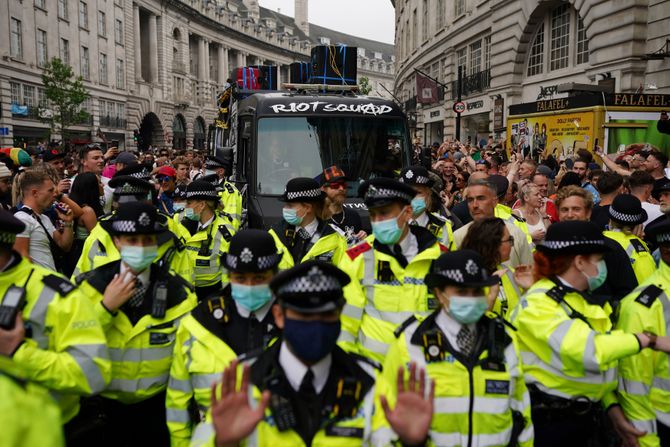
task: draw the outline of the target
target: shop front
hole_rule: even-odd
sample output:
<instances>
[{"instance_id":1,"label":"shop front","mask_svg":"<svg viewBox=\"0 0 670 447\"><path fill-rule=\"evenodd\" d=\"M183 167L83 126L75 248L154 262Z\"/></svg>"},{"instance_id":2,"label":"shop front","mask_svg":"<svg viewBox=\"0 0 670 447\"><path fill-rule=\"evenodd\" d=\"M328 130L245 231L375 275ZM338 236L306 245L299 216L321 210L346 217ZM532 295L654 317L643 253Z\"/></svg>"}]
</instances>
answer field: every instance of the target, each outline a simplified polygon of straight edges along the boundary
<instances>
[{"instance_id":1,"label":"shop front","mask_svg":"<svg viewBox=\"0 0 670 447\"><path fill-rule=\"evenodd\" d=\"M424 130L423 141L426 146L430 145L436 142L441 144L443 140L444 130L444 107L440 104L439 106L424 110L423 113Z\"/></svg>"},{"instance_id":2,"label":"shop front","mask_svg":"<svg viewBox=\"0 0 670 447\"><path fill-rule=\"evenodd\" d=\"M485 145L491 130L491 125L490 112L493 106L490 97L485 96L471 98L464 101L466 109L461 115L461 141L465 142L469 141L474 144L478 144L483 140Z\"/></svg>"}]
</instances>

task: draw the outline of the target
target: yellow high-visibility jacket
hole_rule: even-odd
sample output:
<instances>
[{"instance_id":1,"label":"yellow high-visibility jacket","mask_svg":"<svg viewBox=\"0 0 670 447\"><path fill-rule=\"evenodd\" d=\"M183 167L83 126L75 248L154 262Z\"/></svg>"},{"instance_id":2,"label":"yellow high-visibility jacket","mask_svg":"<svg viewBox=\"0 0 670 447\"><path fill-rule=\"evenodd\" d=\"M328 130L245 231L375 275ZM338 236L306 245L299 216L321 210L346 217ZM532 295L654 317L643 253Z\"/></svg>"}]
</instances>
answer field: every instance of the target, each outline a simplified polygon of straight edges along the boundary
<instances>
[{"instance_id":1,"label":"yellow high-visibility jacket","mask_svg":"<svg viewBox=\"0 0 670 447\"><path fill-rule=\"evenodd\" d=\"M656 270L656 263L645 242L633 234L627 234L621 231L607 230L609 231L603 231L603 235L619 243L626 252L630 260L634 272L637 279L640 284L646 281Z\"/></svg>"},{"instance_id":2,"label":"yellow high-visibility jacket","mask_svg":"<svg viewBox=\"0 0 670 447\"><path fill-rule=\"evenodd\" d=\"M295 260L291 253L290 247L293 247L295 238L299 237L296 232L296 227L288 224L283 220L268 231L274 239L278 249L283 253L282 258L278 267L281 271L292 267L297 264L308 260L315 259L333 263L334 265L338 265L344 256L347 249L347 245L346 238L342 235L341 231L333 225L320 220L316 232L313 236L312 240L316 240L303 257L299 260Z\"/></svg>"}]
</instances>

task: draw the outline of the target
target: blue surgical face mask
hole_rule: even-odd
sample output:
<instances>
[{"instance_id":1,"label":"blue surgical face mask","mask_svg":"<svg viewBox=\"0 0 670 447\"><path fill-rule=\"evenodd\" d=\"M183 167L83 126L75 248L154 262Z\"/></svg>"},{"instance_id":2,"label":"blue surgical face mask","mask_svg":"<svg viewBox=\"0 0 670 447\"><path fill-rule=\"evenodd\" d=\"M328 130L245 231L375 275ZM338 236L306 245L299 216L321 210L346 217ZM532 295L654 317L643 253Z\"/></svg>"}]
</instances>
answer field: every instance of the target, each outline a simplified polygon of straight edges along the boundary
<instances>
[{"instance_id":1,"label":"blue surgical face mask","mask_svg":"<svg viewBox=\"0 0 670 447\"><path fill-rule=\"evenodd\" d=\"M376 222L371 222L372 231L376 240L385 245L394 245L399 241L402 234L403 228L400 228L398 224L398 217Z\"/></svg>"},{"instance_id":2,"label":"blue surgical face mask","mask_svg":"<svg viewBox=\"0 0 670 447\"><path fill-rule=\"evenodd\" d=\"M333 322L293 320L295 319L285 318L284 323L283 335L290 347L292 352L300 359L307 362L313 363L317 362L327 356L334 348L340 335L341 325L339 320Z\"/></svg>"},{"instance_id":3,"label":"blue surgical face mask","mask_svg":"<svg viewBox=\"0 0 670 447\"><path fill-rule=\"evenodd\" d=\"M205 175L206 176L214 174L216 174L218 173L214 170L207 169L206 168L204 176Z\"/></svg>"},{"instance_id":4,"label":"blue surgical face mask","mask_svg":"<svg viewBox=\"0 0 670 447\"><path fill-rule=\"evenodd\" d=\"M302 217L298 216L297 210L290 208L283 208L282 213L284 220L291 225L298 226L302 223L304 216Z\"/></svg>"},{"instance_id":5,"label":"blue surgical face mask","mask_svg":"<svg viewBox=\"0 0 670 447\"><path fill-rule=\"evenodd\" d=\"M592 291L599 288L606 281L608 272L606 262L602 259L596 263L596 267L597 271L596 275L592 277L583 272L580 272L587 278L588 286L588 290Z\"/></svg>"},{"instance_id":6,"label":"blue surgical face mask","mask_svg":"<svg viewBox=\"0 0 670 447\"><path fill-rule=\"evenodd\" d=\"M414 216L418 216L423 213L426 209L426 202L424 197L423 196L419 196L414 198L411 202L412 209L413 213Z\"/></svg>"},{"instance_id":7,"label":"blue surgical face mask","mask_svg":"<svg viewBox=\"0 0 670 447\"><path fill-rule=\"evenodd\" d=\"M189 207L185 208L184 209L184 216L188 219L194 221L199 221L200 219L200 214L194 212L193 208Z\"/></svg>"},{"instance_id":8,"label":"blue surgical face mask","mask_svg":"<svg viewBox=\"0 0 670 447\"><path fill-rule=\"evenodd\" d=\"M231 295L233 299L243 307L251 312L253 312L259 309L269 302L273 298L268 284L252 285L254 286L232 283L231 281Z\"/></svg>"},{"instance_id":9,"label":"blue surgical face mask","mask_svg":"<svg viewBox=\"0 0 670 447\"><path fill-rule=\"evenodd\" d=\"M462 324L469 324L476 323L484 314L488 308L487 296L479 296L475 297L465 296L452 296L449 300L448 314L457 321Z\"/></svg>"},{"instance_id":10,"label":"blue surgical face mask","mask_svg":"<svg viewBox=\"0 0 670 447\"><path fill-rule=\"evenodd\" d=\"M158 249L157 245L151 245L149 246L122 246L120 252L121 258L125 264L127 264L133 271L140 272L144 270L151 265L151 264L156 258L158 253Z\"/></svg>"},{"instance_id":11,"label":"blue surgical face mask","mask_svg":"<svg viewBox=\"0 0 670 447\"><path fill-rule=\"evenodd\" d=\"M185 203L173 203L173 209L175 213L179 212L185 209Z\"/></svg>"}]
</instances>

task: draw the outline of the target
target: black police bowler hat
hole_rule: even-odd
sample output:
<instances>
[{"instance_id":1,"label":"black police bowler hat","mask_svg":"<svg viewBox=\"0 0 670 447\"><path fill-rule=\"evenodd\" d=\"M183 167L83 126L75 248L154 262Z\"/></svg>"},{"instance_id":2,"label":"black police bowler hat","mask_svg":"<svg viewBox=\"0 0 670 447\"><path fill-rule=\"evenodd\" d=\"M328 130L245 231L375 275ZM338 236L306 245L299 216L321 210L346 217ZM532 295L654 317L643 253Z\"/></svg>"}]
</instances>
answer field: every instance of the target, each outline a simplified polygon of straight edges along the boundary
<instances>
[{"instance_id":1,"label":"black police bowler hat","mask_svg":"<svg viewBox=\"0 0 670 447\"><path fill-rule=\"evenodd\" d=\"M415 186L421 186L432 187L434 182L429 173L427 169L422 166L411 166L403 169L400 174L399 181L405 184Z\"/></svg>"},{"instance_id":2,"label":"black police bowler hat","mask_svg":"<svg viewBox=\"0 0 670 447\"><path fill-rule=\"evenodd\" d=\"M604 237L598 227L592 223L587 221L563 221L552 224L548 229L544 241L538 243L536 247L539 251L549 255L564 254L582 254L603 253L609 251L609 247L606 245Z\"/></svg>"},{"instance_id":3,"label":"black police bowler hat","mask_svg":"<svg viewBox=\"0 0 670 447\"><path fill-rule=\"evenodd\" d=\"M206 168L211 169L223 168L228 169L232 163L232 159L228 157L225 158L212 156L206 160L205 165Z\"/></svg>"},{"instance_id":4,"label":"black police bowler hat","mask_svg":"<svg viewBox=\"0 0 670 447\"><path fill-rule=\"evenodd\" d=\"M270 284L270 288L283 307L289 308L298 312L311 314L331 311L342 308L345 302L342 288L350 282L349 276L344 272L330 263L317 260L309 260L290 269L281 272L273 278Z\"/></svg>"},{"instance_id":5,"label":"black police bowler hat","mask_svg":"<svg viewBox=\"0 0 670 447\"><path fill-rule=\"evenodd\" d=\"M282 258L282 254L277 252L277 248L273 237L266 231L255 229L245 229L236 233L231 239L228 251L222 258L223 266L230 271L243 273L250 272L254 273L266 271L277 267Z\"/></svg>"},{"instance_id":6,"label":"black police bowler hat","mask_svg":"<svg viewBox=\"0 0 670 447\"><path fill-rule=\"evenodd\" d=\"M647 212L642 207L640 200L635 196L627 194L621 194L616 196L609 208L609 217L614 221L621 224L634 226L645 222L647 218Z\"/></svg>"},{"instance_id":7,"label":"black police bowler hat","mask_svg":"<svg viewBox=\"0 0 670 447\"><path fill-rule=\"evenodd\" d=\"M101 221L100 225L111 235L156 234L164 232L167 228L159 223L158 213L154 206L143 202L136 201L120 204L115 213L110 219Z\"/></svg>"},{"instance_id":8,"label":"black police bowler hat","mask_svg":"<svg viewBox=\"0 0 670 447\"><path fill-rule=\"evenodd\" d=\"M25 230L25 224L8 211L0 209L0 245L13 245L16 239L16 235Z\"/></svg>"},{"instance_id":9,"label":"black police bowler hat","mask_svg":"<svg viewBox=\"0 0 670 447\"><path fill-rule=\"evenodd\" d=\"M654 241L658 245L670 243L670 218L664 218L666 219L656 222L652 223L645 228L645 234L649 239Z\"/></svg>"},{"instance_id":10,"label":"black police bowler hat","mask_svg":"<svg viewBox=\"0 0 670 447\"><path fill-rule=\"evenodd\" d=\"M151 179L151 172L145 164L136 163L126 167L120 170L115 173L112 179L118 176L129 176L137 178L148 181Z\"/></svg>"},{"instance_id":11,"label":"black police bowler hat","mask_svg":"<svg viewBox=\"0 0 670 447\"><path fill-rule=\"evenodd\" d=\"M292 179L287 182L284 193L280 196L279 200L283 202L319 202L325 199L325 193L321 190L318 182L314 179L306 177L298 177Z\"/></svg>"},{"instance_id":12,"label":"black police bowler hat","mask_svg":"<svg viewBox=\"0 0 670 447\"><path fill-rule=\"evenodd\" d=\"M416 193L411 187L397 180L383 177L378 177L363 183L359 189L359 195L363 196L365 205L369 207L378 207L387 205L392 203L399 202L403 204L410 204Z\"/></svg>"},{"instance_id":13,"label":"black police bowler hat","mask_svg":"<svg viewBox=\"0 0 670 447\"><path fill-rule=\"evenodd\" d=\"M141 178L128 175L129 176L115 176L109 181L108 186L114 189L114 195L133 195L146 194L150 193L154 186L148 181Z\"/></svg>"},{"instance_id":14,"label":"black police bowler hat","mask_svg":"<svg viewBox=\"0 0 670 447\"><path fill-rule=\"evenodd\" d=\"M186 200L195 200L218 201L219 197L215 187L213 184L206 181L200 180L196 180L188 185L186 188Z\"/></svg>"},{"instance_id":15,"label":"black police bowler hat","mask_svg":"<svg viewBox=\"0 0 670 447\"><path fill-rule=\"evenodd\" d=\"M483 287L490 286L498 283L498 277L489 275L485 267L483 267L483 259L480 254L472 250L466 249L456 251L443 254L433 262L430 273L425 278L425 283L429 289L449 285L478 288Z\"/></svg>"}]
</instances>

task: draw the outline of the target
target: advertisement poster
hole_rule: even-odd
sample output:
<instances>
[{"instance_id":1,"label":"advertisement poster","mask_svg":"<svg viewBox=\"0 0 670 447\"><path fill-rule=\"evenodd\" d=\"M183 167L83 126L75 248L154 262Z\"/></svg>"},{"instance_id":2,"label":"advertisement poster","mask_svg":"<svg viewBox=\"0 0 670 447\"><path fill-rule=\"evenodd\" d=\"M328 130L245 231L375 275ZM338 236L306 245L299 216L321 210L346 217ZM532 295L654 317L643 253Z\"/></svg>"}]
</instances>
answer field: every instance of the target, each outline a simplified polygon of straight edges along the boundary
<instances>
[{"instance_id":1,"label":"advertisement poster","mask_svg":"<svg viewBox=\"0 0 670 447\"><path fill-rule=\"evenodd\" d=\"M552 114L544 116L514 117L507 118L507 148L515 148L520 147L524 156L530 155L535 159L553 154L555 157L566 156L571 154L582 148L592 150L596 134L594 128L595 113L591 112L577 112L573 113Z\"/></svg>"}]
</instances>

